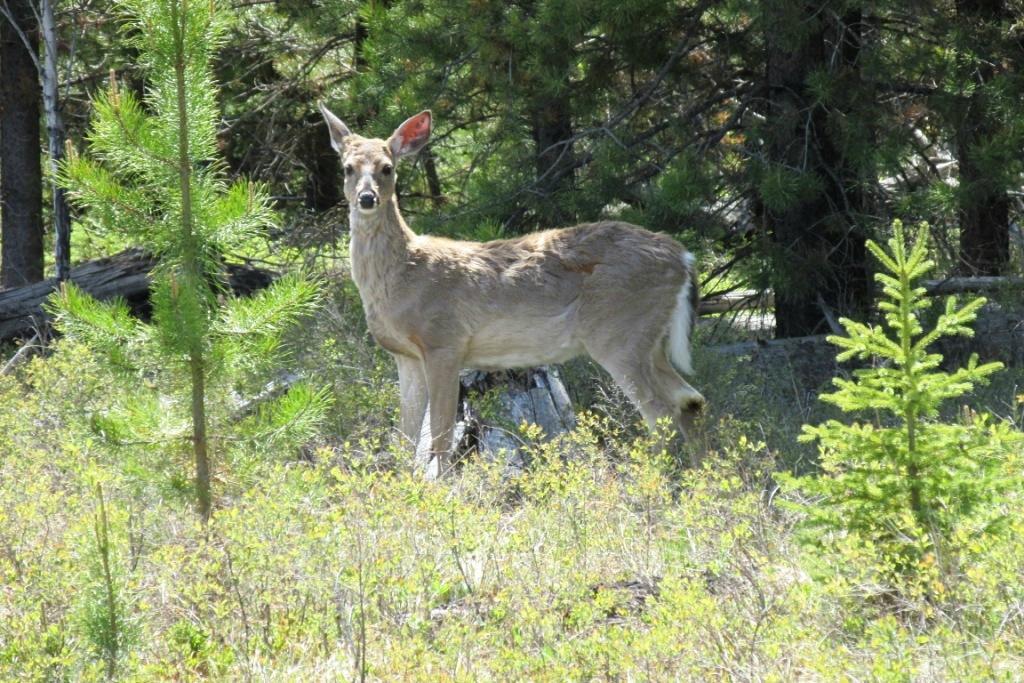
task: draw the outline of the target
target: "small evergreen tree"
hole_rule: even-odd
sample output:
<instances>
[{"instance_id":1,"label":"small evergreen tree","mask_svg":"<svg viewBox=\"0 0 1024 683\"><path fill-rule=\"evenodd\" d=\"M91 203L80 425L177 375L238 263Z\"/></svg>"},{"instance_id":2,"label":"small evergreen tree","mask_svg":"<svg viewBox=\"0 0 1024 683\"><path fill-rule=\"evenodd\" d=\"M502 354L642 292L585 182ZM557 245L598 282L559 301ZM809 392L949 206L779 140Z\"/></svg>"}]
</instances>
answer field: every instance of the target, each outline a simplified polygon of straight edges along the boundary
<instances>
[{"instance_id":1,"label":"small evergreen tree","mask_svg":"<svg viewBox=\"0 0 1024 683\"><path fill-rule=\"evenodd\" d=\"M879 305L884 313L885 326L872 326L846 319L842 321L848 336L833 336L828 339L842 349L838 359L878 359L873 367L854 371L855 380L835 379L838 390L821 398L847 411L874 411L878 421L847 425L833 419L817 426L805 426L802 441L819 441L821 474L797 478L781 473L781 482L812 497L813 502L800 506L807 515L805 524L816 532L805 537L817 543L849 535L875 549L895 573L891 578L915 576L924 566L954 567L965 532L975 538L993 531L1002 517L997 503L1012 483L1006 459L1011 443L1021 438L1009 425L970 413L960 425L938 421L940 403L963 395L1002 367L998 361L979 365L975 354L966 366L949 373L938 369L943 356L928 349L943 336L974 334L969 326L985 299L977 298L960 307L951 296L932 330L925 332L918 315L929 306L924 290L913 283L934 266L927 256L928 226L923 223L911 247L907 248L901 223L896 222L888 251L871 241L866 244L887 272L875 274L886 298Z\"/></svg>"},{"instance_id":2,"label":"small evergreen tree","mask_svg":"<svg viewBox=\"0 0 1024 683\"><path fill-rule=\"evenodd\" d=\"M326 403L325 395L304 385L294 388L260 413L265 420L257 428L252 420L229 420L228 390L253 370L267 370L280 346L284 330L315 306L319 293L313 283L300 277L286 277L259 295L244 300L230 297L222 279L223 255L272 223L269 199L261 188L247 181L227 182L224 165L217 159L217 93L210 71L211 57L224 36L224 16L213 3L184 0L127 0L126 29L150 85L143 102L119 88L115 79L97 103L89 139L90 158L71 152L63 168L63 180L92 230L118 233L127 241L138 241L158 258L151 285L152 322L146 325L133 318L124 302L101 304L69 284L55 299L58 324L65 334L82 339L104 355L132 386L119 407L96 421L112 441L152 441L154 432L172 442L188 438L194 458L196 499L201 517L209 519L212 502L209 422L218 417L223 429L248 430L248 436L270 437L299 436L310 432Z\"/></svg>"}]
</instances>

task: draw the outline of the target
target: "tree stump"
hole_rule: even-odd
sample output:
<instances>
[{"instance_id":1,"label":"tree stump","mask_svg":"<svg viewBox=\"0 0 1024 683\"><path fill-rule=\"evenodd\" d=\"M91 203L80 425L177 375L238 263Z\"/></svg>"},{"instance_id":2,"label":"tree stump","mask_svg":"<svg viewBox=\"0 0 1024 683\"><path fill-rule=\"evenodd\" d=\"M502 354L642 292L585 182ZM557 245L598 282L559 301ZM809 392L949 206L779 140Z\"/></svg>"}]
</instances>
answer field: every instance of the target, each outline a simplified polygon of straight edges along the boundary
<instances>
[{"instance_id":1,"label":"tree stump","mask_svg":"<svg viewBox=\"0 0 1024 683\"><path fill-rule=\"evenodd\" d=\"M535 369L494 372L464 371L460 378L460 395L458 413L453 440L456 461L472 453L491 461L502 461L511 475L529 465L523 442L518 435L518 427L526 422L540 427L544 441L573 429L575 417L568 393L556 368L540 367ZM437 462L430 457L429 406L416 450L416 463L429 479L438 477Z\"/></svg>"}]
</instances>

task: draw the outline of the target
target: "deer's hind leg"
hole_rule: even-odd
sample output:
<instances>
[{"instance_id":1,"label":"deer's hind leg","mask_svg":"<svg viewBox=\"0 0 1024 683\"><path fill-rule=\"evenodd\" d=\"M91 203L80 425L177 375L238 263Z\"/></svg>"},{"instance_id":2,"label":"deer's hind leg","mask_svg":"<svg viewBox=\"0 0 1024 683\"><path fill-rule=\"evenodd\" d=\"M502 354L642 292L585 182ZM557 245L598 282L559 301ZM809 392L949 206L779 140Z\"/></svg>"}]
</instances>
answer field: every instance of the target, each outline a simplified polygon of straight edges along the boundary
<instances>
[{"instance_id":1,"label":"deer's hind leg","mask_svg":"<svg viewBox=\"0 0 1024 683\"><path fill-rule=\"evenodd\" d=\"M686 382L672 366L665 353L664 335L652 337L656 340L652 345L649 338L642 338L640 342L624 345L611 342L604 344L593 344L588 347L591 357L609 372L617 384L637 407L649 428L653 430L660 419L668 418L680 438L685 438L704 402L700 393Z\"/></svg>"},{"instance_id":2,"label":"deer's hind leg","mask_svg":"<svg viewBox=\"0 0 1024 683\"><path fill-rule=\"evenodd\" d=\"M697 418L703 410L705 403L703 395L688 383L670 361L664 345L659 345L652 351L652 359L654 370L654 378L659 387L657 390L666 402L673 406L671 417L674 427L682 439L689 438L693 433ZM693 465L699 464L694 460Z\"/></svg>"}]
</instances>

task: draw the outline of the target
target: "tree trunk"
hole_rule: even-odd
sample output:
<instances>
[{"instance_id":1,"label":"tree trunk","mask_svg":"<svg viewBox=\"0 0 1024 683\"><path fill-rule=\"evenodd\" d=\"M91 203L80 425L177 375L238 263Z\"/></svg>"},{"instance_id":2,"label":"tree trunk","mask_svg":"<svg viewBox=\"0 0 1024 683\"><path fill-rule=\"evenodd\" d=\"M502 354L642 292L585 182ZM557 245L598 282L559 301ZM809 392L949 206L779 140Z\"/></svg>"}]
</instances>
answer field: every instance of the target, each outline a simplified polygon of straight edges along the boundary
<instances>
[{"instance_id":1,"label":"tree trunk","mask_svg":"<svg viewBox=\"0 0 1024 683\"><path fill-rule=\"evenodd\" d=\"M55 266L58 280L63 281L70 276L70 216L64 188L60 186L57 180L59 165L64 156L65 130L60 109L57 67L57 39L53 8L53 0L41 0L41 19L43 40L45 48L42 74L42 92L46 122L50 164Z\"/></svg>"},{"instance_id":2,"label":"tree trunk","mask_svg":"<svg viewBox=\"0 0 1024 683\"><path fill-rule=\"evenodd\" d=\"M320 213L335 207L341 201L341 191L339 183L340 173L340 163L338 155L328 143L329 137L323 117L316 113L308 119L310 125L307 141L309 164L307 168L306 187L306 207L315 212Z\"/></svg>"},{"instance_id":3,"label":"tree trunk","mask_svg":"<svg viewBox=\"0 0 1024 683\"><path fill-rule=\"evenodd\" d=\"M367 41L369 40L369 28L361 13L357 10L355 17L352 51L353 55L353 71L359 74L365 74L370 66L365 54ZM354 119L357 129L365 129L368 124L377 118L379 111L378 101L375 97L364 95L358 99L359 108L355 113ZM370 7L374 7L372 1Z\"/></svg>"},{"instance_id":4,"label":"tree trunk","mask_svg":"<svg viewBox=\"0 0 1024 683\"><path fill-rule=\"evenodd\" d=\"M185 28L188 23L187 6L179 6L179 0L172 0L170 7L170 18L174 43L174 67L178 130L177 160L181 210L180 222L181 232L179 243L183 246L181 268L185 277L182 290L176 297L199 296L197 291L203 280L203 269L198 252L199 239L194 231L191 185L192 162L189 137L186 78L187 56L185 45ZM205 374L207 366L203 338L207 330L186 330L180 331L190 336L188 357L191 380L191 405L192 441L195 464L195 488L197 500L197 510L203 523L208 523L212 513L211 469L207 437Z\"/></svg>"},{"instance_id":5,"label":"tree trunk","mask_svg":"<svg viewBox=\"0 0 1024 683\"><path fill-rule=\"evenodd\" d=\"M870 302L865 237L858 224L864 203L856 168L849 162L835 132L836 117L847 114L841 109L853 106L845 91L863 87L856 64L861 44L861 17L858 11L837 19L817 2L800 5L806 26L797 37L788 12L773 1L765 5L769 20L767 26L767 79L770 90L766 134L769 166L767 171L797 185L786 197L766 202L764 218L774 240L777 336L784 337L813 334L828 329L826 310L862 320ZM827 105L817 101L807 84L812 75L826 69L839 85L836 96Z\"/></svg>"},{"instance_id":6,"label":"tree trunk","mask_svg":"<svg viewBox=\"0 0 1024 683\"><path fill-rule=\"evenodd\" d=\"M436 208L440 208L444 203L445 200L442 191L441 181L437 169L435 156L429 145L419 153L419 159L423 166L427 182L428 190L431 200Z\"/></svg>"},{"instance_id":7,"label":"tree trunk","mask_svg":"<svg viewBox=\"0 0 1024 683\"><path fill-rule=\"evenodd\" d=\"M572 217L552 197L561 189L571 184L574 161L574 151L572 142L573 130L570 97L566 88L557 93L540 96L533 101L531 113L532 133L536 149L536 190L541 199L538 209L538 216L542 227L554 227L571 221ZM568 80L568 63L564 71Z\"/></svg>"},{"instance_id":8,"label":"tree trunk","mask_svg":"<svg viewBox=\"0 0 1024 683\"><path fill-rule=\"evenodd\" d=\"M534 156L535 174L533 190L537 198L532 207L525 207L507 225L512 228L527 229L532 227L549 228L573 222L573 215L560 205L556 195L562 190L572 186L575 164L575 152L573 142L573 114L570 87L575 46L563 36L550 35L538 45L532 47L541 53L545 67L543 77L539 73L523 74L526 111L535 148ZM536 225L517 225L528 208L535 209Z\"/></svg>"},{"instance_id":9,"label":"tree trunk","mask_svg":"<svg viewBox=\"0 0 1024 683\"><path fill-rule=\"evenodd\" d=\"M532 112L532 133L536 146L536 172L540 192L545 195L553 193L564 181L573 160L573 147L571 141L573 130L569 97L566 92L553 96L540 99Z\"/></svg>"},{"instance_id":10,"label":"tree trunk","mask_svg":"<svg viewBox=\"0 0 1024 683\"><path fill-rule=\"evenodd\" d=\"M353 69L358 73L364 73L368 68L368 63L365 57L365 44L369 37L369 30L367 25L361 14L357 10L355 20L353 50Z\"/></svg>"},{"instance_id":11,"label":"tree trunk","mask_svg":"<svg viewBox=\"0 0 1024 683\"><path fill-rule=\"evenodd\" d=\"M1000 135L1000 128L982 87L995 76L994 59L981 59L975 75L977 86L965 103L955 136L955 148L959 171L960 267L965 275L1000 275L1009 263L1010 196L997 179L999 169L987 168L978 146L989 143ZM956 0L957 19L977 30L978 38L989 33L988 29L1008 16L1003 0ZM987 41L979 39L976 44L982 54L991 49Z\"/></svg>"},{"instance_id":12,"label":"tree trunk","mask_svg":"<svg viewBox=\"0 0 1024 683\"><path fill-rule=\"evenodd\" d=\"M0 223L2 227L2 263L0 267L0 287L15 287L38 281L43 278L42 185L39 114L41 94L37 56L38 52L39 32L31 0L7 0L10 16L0 18L0 204Z\"/></svg>"}]
</instances>

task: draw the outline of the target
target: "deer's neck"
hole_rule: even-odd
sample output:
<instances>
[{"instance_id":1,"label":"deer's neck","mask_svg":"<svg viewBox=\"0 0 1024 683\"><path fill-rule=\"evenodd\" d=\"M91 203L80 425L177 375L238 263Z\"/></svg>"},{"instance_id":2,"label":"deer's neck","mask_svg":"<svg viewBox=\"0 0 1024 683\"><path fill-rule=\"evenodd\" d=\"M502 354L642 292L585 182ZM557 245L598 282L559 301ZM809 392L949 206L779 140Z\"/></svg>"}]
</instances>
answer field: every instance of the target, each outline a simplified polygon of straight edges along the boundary
<instances>
[{"instance_id":1,"label":"deer's neck","mask_svg":"<svg viewBox=\"0 0 1024 683\"><path fill-rule=\"evenodd\" d=\"M386 293L388 281L407 263L410 242L415 236L401 217L396 200L393 198L368 217L353 206L350 210L350 227L351 231L350 254L353 278L364 300L374 300Z\"/></svg>"}]
</instances>

